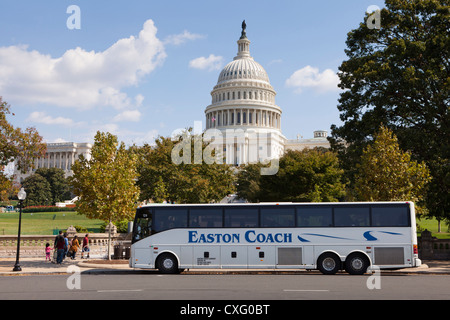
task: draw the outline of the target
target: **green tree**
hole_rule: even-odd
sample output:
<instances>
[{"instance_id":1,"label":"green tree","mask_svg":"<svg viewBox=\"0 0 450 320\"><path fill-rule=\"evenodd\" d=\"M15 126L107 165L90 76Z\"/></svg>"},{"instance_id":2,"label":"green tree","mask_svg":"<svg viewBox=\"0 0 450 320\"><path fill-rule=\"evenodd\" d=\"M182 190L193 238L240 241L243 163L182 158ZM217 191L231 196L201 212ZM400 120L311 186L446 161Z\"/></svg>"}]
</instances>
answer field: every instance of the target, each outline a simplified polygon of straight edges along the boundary
<instances>
[{"instance_id":1,"label":"green tree","mask_svg":"<svg viewBox=\"0 0 450 320\"><path fill-rule=\"evenodd\" d=\"M433 216L441 216L450 214L449 170L450 122L449 106L450 78L450 32L449 5L448 0L386 0L386 7L381 10L380 15L381 29L369 28L364 21L355 29L348 33L345 52L348 58L339 68L340 88L344 90L340 96L338 107L343 126L333 125L331 142L334 150L339 152L340 159L351 183L355 181L356 166L364 149L382 124L391 129L398 138L401 149L410 151L413 159L419 161L425 161L433 178L429 186L427 196L427 206Z\"/></svg>"},{"instance_id":2,"label":"green tree","mask_svg":"<svg viewBox=\"0 0 450 320\"><path fill-rule=\"evenodd\" d=\"M52 197L52 204L55 204L57 202L62 202L66 200L71 200L71 195L70 188L63 169L57 168L40 168L35 171L35 174L38 174L45 178L48 182L50 184Z\"/></svg>"},{"instance_id":3,"label":"green tree","mask_svg":"<svg viewBox=\"0 0 450 320\"><path fill-rule=\"evenodd\" d=\"M261 176L258 172L258 165L250 165L245 168L238 175L238 196L252 202L263 201L316 202L332 202L337 201L345 195L345 187L341 180L344 171L339 167L339 163L336 154L324 149L316 148L299 151L290 150L280 158L278 174L272 175L267 175Z\"/></svg>"},{"instance_id":4,"label":"green tree","mask_svg":"<svg viewBox=\"0 0 450 320\"><path fill-rule=\"evenodd\" d=\"M22 185L26 192L27 192L26 203L27 206L33 206L44 205L48 206L52 205L52 196L51 187L49 183L45 178L38 174L32 174L23 180Z\"/></svg>"},{"instance_id":5,"label":"green tree","mask_svg":"<svg viewBox=\"0 0 450 320\"><path fill-rule=\"evenodd\" d=\"M261 196L261 186L260 188L261 181L261 169L262 165L259 163L254 164L249 164L242 167L239 171L237 175L237 189L236 193L239 198L247 200L249 202L256 203L260 201Z\"/></svg>"},{"instance_id":6,"label":"green tree","mask_svg":"<svg viewBox=\"0 0 450 320\"><path fill-rule=\"evenodd\" d=\"M364 149L360 164L357 165L357 169L354 192L356 199L362 201L413 201L420 204L424 200L426 192L426 185L431 179L425 163L419 163L411 159L411 154L400 149L397 139L393 132L385 127L381 127L373 142ZM417 206L419 214L424 211L418 206Z\"/></svg>"},{"instance_id":7,"label":"green tree","mask_svg":"<svg viewBox=\"0 0 450 320\"><path fill-rule=\"evenodd\" d=\"M163 137L158 137L155 142L155 146L146 145L134 148L134 152L139 155L140 162L138 167L139 177L137 183L141 191L140 200L151 200L157 202L167 201L179 203L206 203L219 201L229 194L234 192L234 182L235 178L231 166L224 164L219 164L215 163L209 164L202 161L199 163L194 163L195 152L194 141L200 141L200 147L198 153L206 148L206 144L201 143L201 136L196 136L187 143L190 144L190 161L178 163L174 163L172 156L172 152L177 144L181 142L182 138L174 139Z\"/></svg>"},{"instance_id":8,"label":"green tree","mask_svg":"<svg viewBox=\"0 0 450 320\"><path fill-rule=\"evenodd\" d=\"M7 115L11 114L9 105L0 97L0 195L3 199L12 192L16 194L13 182L13 177L6 176L4 170L7 165L15 160L17 169L24 173L28 171L30 168L34 168L34 163L35 159L44 156L46 151L46 145L43 141L43 138L40 136L35 128L27 128L24 132L21 128L16 128L8 122ZM11 116L15 116L13 112Z\"/></svg>"},{"instance_id":9,"label":"green tree","mask_svg":"<svg viewBox=\"0 0 450 320\"><path fill-rule=\"evenodd\" d=\"M73 188L73 192L78 196L77 207L78 212L92 219L100 219L110 223L120 221L126 219L131 220L134 215L139 195L139 188L134 184L137 177L136 167L137 163L136 153L127 151L123 142L119 144L116 136L109 133L97 132L94 144L91 150L91 158L87 159L82 156L78 159L72 167L73 175L70 179L70 183ZM111 240L109 234L108 245L108 260L110 257L110 244Z\"/></svg>"}]
</instances>

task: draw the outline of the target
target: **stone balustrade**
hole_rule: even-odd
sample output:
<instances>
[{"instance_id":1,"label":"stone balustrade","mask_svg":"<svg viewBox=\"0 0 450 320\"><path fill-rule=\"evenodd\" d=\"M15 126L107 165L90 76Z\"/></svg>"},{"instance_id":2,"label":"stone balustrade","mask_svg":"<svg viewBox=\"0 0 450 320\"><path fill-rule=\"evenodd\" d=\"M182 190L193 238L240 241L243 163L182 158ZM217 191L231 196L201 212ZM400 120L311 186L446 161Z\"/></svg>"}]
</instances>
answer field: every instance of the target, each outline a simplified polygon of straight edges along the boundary
<instances>
[{"instance_id":1,"label":"stone balustrade","mask_svg":"<svg viewBox=\"0 0 450 320\"><path fill-rule=\"evenodd\" d=\"M49 243L53 247L54 242L56 235L21 235L20 252L20 257L45 257L45 251L46 243ZM89 233L90 257L106 257L108 250L108 233ZM17 248L17 236L11 235L0 235L0 258L16 257ZM114 233L111 236L111 249L110 253L113 254L113 247L117 244L130 244L130 234ZM81 244L86 233L68 233L68 239L71 240L75 234L77 235Z\"/></svg>"},{"instance_id":2,"label":"stone balustrade","mask_svg":"<svg viewBox=\"0 0 450 320\"><path fill-rule=\"evenodd\" d=\"M430 231L425 230L418 239L419 251L419 257L424 260L450 260L450 239L438 239L432 236Z\"/></svg>"}]
</instances>

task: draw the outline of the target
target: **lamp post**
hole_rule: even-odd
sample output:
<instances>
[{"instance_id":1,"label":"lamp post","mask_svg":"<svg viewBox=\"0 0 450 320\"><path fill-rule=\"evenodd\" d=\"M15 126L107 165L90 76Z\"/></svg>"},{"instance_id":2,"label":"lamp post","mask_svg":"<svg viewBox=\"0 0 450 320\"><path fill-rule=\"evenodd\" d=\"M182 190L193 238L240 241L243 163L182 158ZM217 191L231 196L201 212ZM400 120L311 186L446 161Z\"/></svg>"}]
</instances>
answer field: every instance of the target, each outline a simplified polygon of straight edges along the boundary
<instances>
[{"instance_id":1,"label":"lamp post","mask_svg":"<svg viewBox=\"0 0 450 320\"><path fill-rule=\"evenodd\" d=\"M13 271L22 271L21 267L19 263L20 248L20 244L21 224L21 220L23 201L24 201L26 197L26 193L23 187L21 189L18 193L19 204L20 208L19 218L18 235L17 244L16 261L14 266Z\"/></svg>"}]
</instances>

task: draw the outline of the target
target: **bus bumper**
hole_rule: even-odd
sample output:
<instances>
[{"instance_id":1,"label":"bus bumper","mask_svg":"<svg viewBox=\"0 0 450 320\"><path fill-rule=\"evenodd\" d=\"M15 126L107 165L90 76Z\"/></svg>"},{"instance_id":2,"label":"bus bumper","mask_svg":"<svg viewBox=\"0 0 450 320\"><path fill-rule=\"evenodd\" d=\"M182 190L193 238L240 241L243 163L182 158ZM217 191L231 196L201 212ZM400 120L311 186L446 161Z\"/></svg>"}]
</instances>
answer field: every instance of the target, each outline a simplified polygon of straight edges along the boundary
<instances>
[{"instance_id":1,"label":"bus bumper","mask_svg":"<svg viewBox=\"0 0 450 320\"><path fill-rule=\"evenodd\" d=\"M421 259L417 258L414 259L415 261L414 260L415 264L414 262L415 267L419 267L423 264L422 263Z\"/></svg>"}]
</instances>

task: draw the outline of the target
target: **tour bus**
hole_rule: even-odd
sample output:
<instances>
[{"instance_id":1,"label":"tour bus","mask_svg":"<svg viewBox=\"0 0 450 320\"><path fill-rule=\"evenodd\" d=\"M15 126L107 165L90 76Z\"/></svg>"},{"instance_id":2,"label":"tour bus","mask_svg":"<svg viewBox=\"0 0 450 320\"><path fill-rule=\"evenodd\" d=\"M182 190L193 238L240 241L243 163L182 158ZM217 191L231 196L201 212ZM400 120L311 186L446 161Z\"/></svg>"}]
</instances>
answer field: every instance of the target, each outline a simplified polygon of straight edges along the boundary
<instances>
[{"instance_id":1,"label":"tour bus","mask_svg":"<svg viewBox=\"0 0 450 320\"><path fill-rule=\"evenodd\" d=\"M376 266L380 269L395 269L421 266L421 261L418 256L414 202L365 202L363 203L269 203L247 204L155 204L138 207L134 222L129 267L138 268L157 269L162 273L176 273L186 269L214 268L221 269L237 268L242 269L318 269L324 274L334 274L340 270L344 270L350 274L364 274L368 268Z\"/></svg>"}]
</instances>

